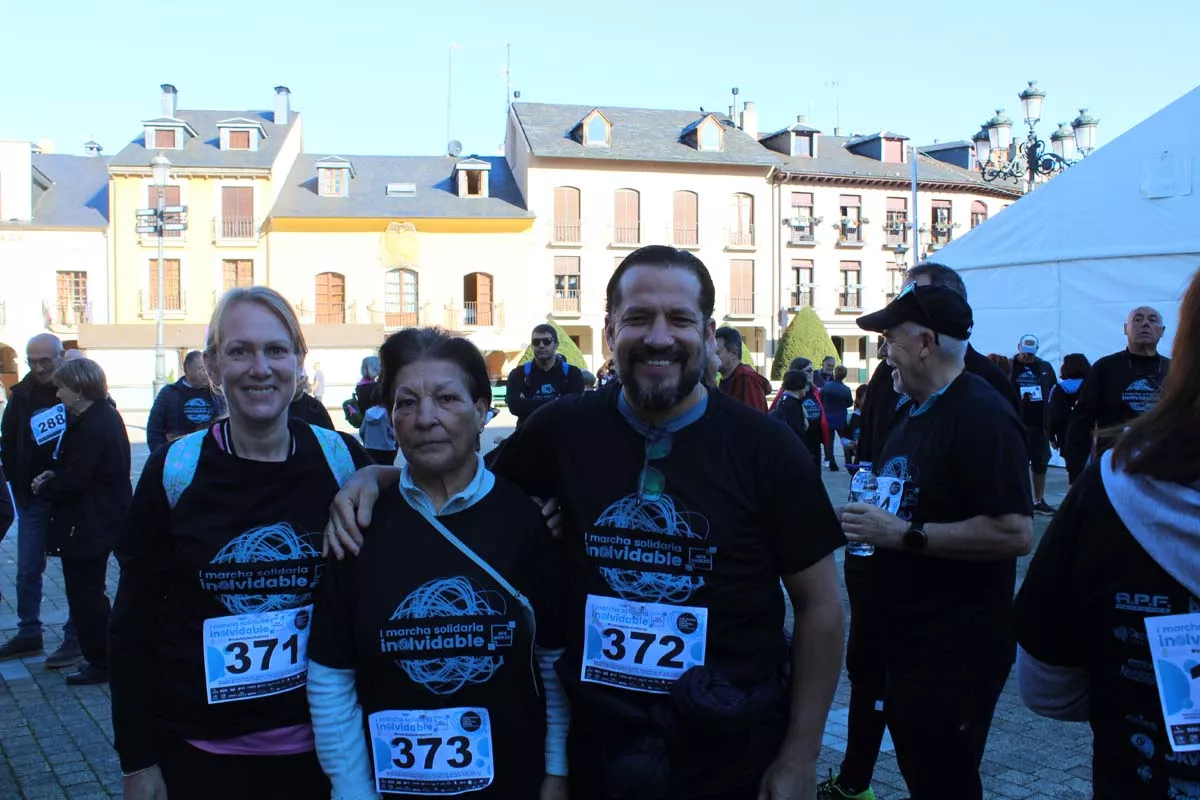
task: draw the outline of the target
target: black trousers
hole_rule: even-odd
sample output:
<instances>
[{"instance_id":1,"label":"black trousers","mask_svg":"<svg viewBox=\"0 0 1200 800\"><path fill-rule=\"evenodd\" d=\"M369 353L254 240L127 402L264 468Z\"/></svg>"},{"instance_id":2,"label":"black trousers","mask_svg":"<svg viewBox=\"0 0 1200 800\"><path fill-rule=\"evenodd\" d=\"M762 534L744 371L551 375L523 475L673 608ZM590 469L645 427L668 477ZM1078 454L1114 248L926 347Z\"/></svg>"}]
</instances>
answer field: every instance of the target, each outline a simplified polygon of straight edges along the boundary
<instances>
[{"instance_id":1,"label":"black trousers","mask_svg":"<svg viewBox=\"0 0 1200 800\"><path fill-rule=\"evenodd\" d=\"M111 607L106 591L106 579L108 559L107 554L99 557L77 558L62 556L61 561L70 616L73 622L84 658L90 665L103 669L108 669L107 634Z\"/></svg>"},{"instance_id":2,"label":"black trousers","mask_svg":"<svg viewBox=\"0 0 1200 800\"><path fill-rule=\"evenodd\" d=\"M1010 665L983 668L968 677L950 677L929 673L905 677L889 675L884 707L887 721L895 747L898 764L912 800L982 800L983 795L979 770L996 704L1010 670Z\"/></svg>"},{"instance_id":3,"label":"black trousers","mask_svg":"<svg viewBox=\"0 0 1200 800\"><path fill-rule=\"evenodd\" d=\"M887 681L883 646L885 627L874 596L871 575L872 558L847 555L844 562L845 580L851 611L849 635L846 654L846 667L851 686L847 725L847 746L840 770L840 786L855 793L863 791L870 785L887 723L884 708Z\"/></svg>"},{"instance_id":4,"label":"black trousers","mask_svg":"<svg viewBox=\"0 0 1200 800\"><path fill-rule=\"evenodd\" d=\"M272 756L233 756L212 754L180 741L168 747L161 757L159 763L170 800L212 800L216 798L255 800L262 798L287 798L291 800L328 800L331 792L330 782L320 767L315 752L294 755Z\"/></svg>"}]
</instances>

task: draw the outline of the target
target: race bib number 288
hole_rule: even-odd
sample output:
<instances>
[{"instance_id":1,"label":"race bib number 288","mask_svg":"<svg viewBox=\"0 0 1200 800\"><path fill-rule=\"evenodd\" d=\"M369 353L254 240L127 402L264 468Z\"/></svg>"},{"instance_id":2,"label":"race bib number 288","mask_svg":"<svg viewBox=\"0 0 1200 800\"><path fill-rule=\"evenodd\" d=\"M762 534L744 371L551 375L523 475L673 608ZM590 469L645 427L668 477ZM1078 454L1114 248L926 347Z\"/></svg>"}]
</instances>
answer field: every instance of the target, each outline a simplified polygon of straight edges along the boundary
<instances>
[{"instance_id":1,"label":"race bib number 288","mask_svg":"<svg viewBox=\"0 0 1200 800\"><path fill-rule=\"evenodd\" d=\"M54 406L40 410L34 413L30 420L31 431L37 445L40 446L56 439L62 435L66 427L67 419L65 406L61 403Z\"/></svg>"},{"instance_id":2,"label":"race bib number 288","mask_svg":"<svg viewBox=\"0 0 1200 800\"><path fill-rule=\"evenodd\" d=\"M495 772L490 718L486 707L458 707L443 709L419 710L390 710L371 714L368 721L371 738L377 790L381 793L445 796L477 791L492 784Z\"/></svg>"},{"instance_id":3,"label":"race bib number 288","mask_svg":"<svg viewBox=\"0 0 1200 800\"><path fill-rule=\"evenodd\" d=\"M705 664L708 612L706 608L635 602L589 595L586 608L585 643L581 680L650 693L667 693L670 687L688 669Z\"/></svg>"}]
</instances>

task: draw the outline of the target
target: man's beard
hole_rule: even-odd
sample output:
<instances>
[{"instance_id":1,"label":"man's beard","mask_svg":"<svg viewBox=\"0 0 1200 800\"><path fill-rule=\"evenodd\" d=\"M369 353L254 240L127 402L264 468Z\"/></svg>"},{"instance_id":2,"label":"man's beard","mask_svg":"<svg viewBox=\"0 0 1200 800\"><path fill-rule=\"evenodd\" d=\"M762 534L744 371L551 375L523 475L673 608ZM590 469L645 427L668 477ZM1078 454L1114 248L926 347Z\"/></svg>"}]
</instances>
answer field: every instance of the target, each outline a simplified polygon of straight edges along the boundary
<instances>
[{"instance_id":1,"label":"man's beard","mask_svg":"<svg viewBox=\"0 0 1200 800\"><path fill-rule=\"evenodd\" d=\"M706 348L702 346L697 360L689 362L686 354L679 347L659 351L639 345L617 363L619 377L623 385L629 389L637 407L650 411L666 411L679 404L694 391L702 376L701 365L706 364ZM678 360L681 365L680 378L675 382L665 382L652 385L643 385L636 377L634 367L637 363L660 359Z\"/></svg>"}]
</instances>

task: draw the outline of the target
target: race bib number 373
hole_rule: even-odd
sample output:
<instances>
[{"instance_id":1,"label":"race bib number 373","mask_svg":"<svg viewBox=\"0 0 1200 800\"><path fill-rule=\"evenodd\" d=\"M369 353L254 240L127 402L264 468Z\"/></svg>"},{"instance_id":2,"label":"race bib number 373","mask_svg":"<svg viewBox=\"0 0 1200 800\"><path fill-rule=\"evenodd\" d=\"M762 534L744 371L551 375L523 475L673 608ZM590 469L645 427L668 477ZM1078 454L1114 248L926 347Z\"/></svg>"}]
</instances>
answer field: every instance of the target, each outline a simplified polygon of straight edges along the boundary
<instances>
[{"instance_id":1,"label":"race bib number 373","mask_svg":"<svg viewBox=\"0 0 1200 800\"><path fill-rule=\"evenodd\" d=\"M305 686L308 662L307 653L312 607L308 605L299 608L272 612L205 619L203 628L206 693L209 704L239 701L278 694Z\"/></svg>"},{"instance_id":2,"label":"race bib number 373","mask_svg":"<svg viewBox=\"0 0 1200 800\"><path fill-rule=\"evenodd\" d=\"M1157 688L1171 748L1176 753L1200 750L1200 648L1200 613L1144 618L1148 643L1152 657Z\"/></svg>"},{"instance_id":3,"label":"race bib number 373","mask_svg":"<svg viewBox=\"0 0 1200 800\"><path fill-rule=\"evenodd\" d=\"M688 669L705 664L708 608L633 602L589 595L586 608L584 655L580 680L649 693L667 693L672 684Z\"/></svg>"},{"instance_id":4,"label":"race bib number 373","mask_svg":"<svg viewBox=\"0 0 1200 800\"><path fill-rule=\"evenodd\" d=\"M447 796L477 791L490 786L494 779L495 767L488 710L477 706L431 710L390 710L371 714L368 721L371 739L377 790L381 793Z\"/></svg>"}]
</instances>

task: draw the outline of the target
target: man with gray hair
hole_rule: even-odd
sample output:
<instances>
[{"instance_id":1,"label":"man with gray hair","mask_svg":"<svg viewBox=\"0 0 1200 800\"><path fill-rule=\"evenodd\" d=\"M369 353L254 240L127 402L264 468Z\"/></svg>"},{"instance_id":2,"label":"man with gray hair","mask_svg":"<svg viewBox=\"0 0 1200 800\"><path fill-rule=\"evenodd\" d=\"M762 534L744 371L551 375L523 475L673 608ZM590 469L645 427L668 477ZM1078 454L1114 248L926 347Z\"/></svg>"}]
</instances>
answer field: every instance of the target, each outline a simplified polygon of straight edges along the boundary
<instances>
[{"instance_id":1,"label":"man with gray hair","mask_svg":"<svg viewBox=\"0 0 1200 800\"><path fill-rule=\"evenodd\" d=\"M903 397L897 419L871 468L879 487L875 502L852 502L843 509L842 522L848 541L874 545L873 576L890 603L872 612L883 616L877 630L886 678L883 711L912 800L983 798L979 769L994 709L1015 657L1011 615L1017 557L1028 552L1032 542L1032 505L1024 427L1012 406L982 379L965 371L964 360L973 323L971 308L960 294L946 287L912 284L884 309L859 319L860 328L884 334L882 354L891 366L894 390Z\"/></svg>"},{"instance_id":2,"label":"man with gray hair","mask_svg":"<svg viewBox=\"0 0 1200 800\"><path fill-rule=\"evenodd\" d=\"M0 426L0 458L12 490L18 517L17 609L19 621L17 635L0 647L0 660L35 655L43 650L43 628L40 616L46 560L46 537L51 515L50 501L35 495L32 488L33 480L44 472L53 468L53 455L67 424L67 410L58 398L52 378L64 355L62 342L51 334L40 334L29 340L25 351L29 372L14 386ZM68 619L64 626L62 646L46 660L47 667L60 669L72 666L83 658L72 622Z\"/></svg>"}]
</instances>

